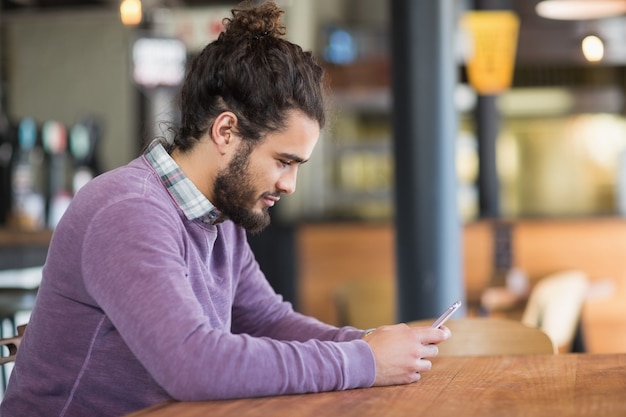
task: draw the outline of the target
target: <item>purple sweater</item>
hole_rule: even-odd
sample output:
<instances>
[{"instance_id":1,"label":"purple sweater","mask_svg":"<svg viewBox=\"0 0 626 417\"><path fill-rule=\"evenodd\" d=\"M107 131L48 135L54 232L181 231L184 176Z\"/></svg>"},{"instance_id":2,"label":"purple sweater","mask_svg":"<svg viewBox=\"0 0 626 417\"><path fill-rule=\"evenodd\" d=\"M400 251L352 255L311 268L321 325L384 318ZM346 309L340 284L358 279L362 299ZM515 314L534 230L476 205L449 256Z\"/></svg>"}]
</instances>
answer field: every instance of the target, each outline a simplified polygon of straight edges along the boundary
<instances>
[{"instance_id":1,"label":"purple sweater","mask_svg":"<svg viewBox=\"0 0 626 417\"><path fill-rule=\"evenodd\" d=\"M35 308L23 340L0 413L4 417L44 416L119 416L165 400L192 401L327 391L371 386L375 376L375 363L370 347L361 339L362 331L349 327L338 329L297 313L271 289L249 248L244 230L228 221L215 226L188 220L143 155L128 165L95 178L78 193L53 235Z\"/></svg>"}]
</instances>

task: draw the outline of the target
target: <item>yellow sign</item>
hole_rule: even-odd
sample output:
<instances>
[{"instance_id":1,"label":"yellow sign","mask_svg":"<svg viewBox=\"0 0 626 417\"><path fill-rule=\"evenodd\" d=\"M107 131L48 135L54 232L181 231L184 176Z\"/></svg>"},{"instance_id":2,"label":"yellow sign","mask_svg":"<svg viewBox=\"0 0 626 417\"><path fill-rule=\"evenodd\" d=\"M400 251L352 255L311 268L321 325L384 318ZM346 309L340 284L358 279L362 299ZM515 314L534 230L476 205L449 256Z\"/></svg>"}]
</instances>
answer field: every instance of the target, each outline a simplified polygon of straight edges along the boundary
<instances>
[{"instance_id":1,"label":"yellow sign","mask_svg":"<svg viewBox=\"0 0 626 417\"><path fill-rule=\"evenodd\" d=\"M500 10L491 10L487 11L474 11L466 12L461 21L461 26L468 36L470 49L466 64L468 79L473 88L480 94L487 95L498 94L508 89L512 82L519 28L519 20L516 14L510 11Z\"/></svg>"}]
</instances>

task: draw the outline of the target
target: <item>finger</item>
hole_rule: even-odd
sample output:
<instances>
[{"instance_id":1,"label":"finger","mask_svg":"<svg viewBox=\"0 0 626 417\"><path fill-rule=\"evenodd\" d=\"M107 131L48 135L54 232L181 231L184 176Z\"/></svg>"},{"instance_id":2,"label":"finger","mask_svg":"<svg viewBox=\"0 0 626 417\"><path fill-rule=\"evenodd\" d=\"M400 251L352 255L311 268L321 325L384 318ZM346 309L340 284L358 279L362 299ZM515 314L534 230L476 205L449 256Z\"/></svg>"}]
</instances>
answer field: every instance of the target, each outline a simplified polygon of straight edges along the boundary
<instances>
[{"instance_id":1,"label":"finger","mask_svg":"<svg viewBox=\"0 0 626 417\"><path fill-rule=\"evenodd\" d=\"M431 344L427 344L429 345L422 345L420 349L419 350L419 357L421 358L434 357L438 355L438 349L437 345Z\"/></svg>"},{"instance_id":2,"label":"finger","mask_svg":"<svg viewBox=\"0 0 626 417\"><path fill-rule=\"evenodd\" d=\"M439 330L441 330L445 333L446 337L445 341L446 340L451 336L451 332L449 328L444 325L443 325L439 327Z\"/></svg>"},{"instance_id":3,"label":"finger","mask_svg":"<svg viewBox=\"0 0 626 417\"><path fill-rule=\"evenodd\" d=\"M416 328L416 334L418 338L422 344L433 344L439 343L446 340L450 337L450 330L444 326L440 328L420 328Z\"/></svg>"},{"instance_id":4,"label":"finger","mask_svg":"<svg viewBox=\"0 0 626 417\"><path fill-rule=\"evenodd\" d=\"M417 361L417 373L429 371L432 369L432 363L430 360L424 359L423 358Z\"/></svg>"}]
</instances>

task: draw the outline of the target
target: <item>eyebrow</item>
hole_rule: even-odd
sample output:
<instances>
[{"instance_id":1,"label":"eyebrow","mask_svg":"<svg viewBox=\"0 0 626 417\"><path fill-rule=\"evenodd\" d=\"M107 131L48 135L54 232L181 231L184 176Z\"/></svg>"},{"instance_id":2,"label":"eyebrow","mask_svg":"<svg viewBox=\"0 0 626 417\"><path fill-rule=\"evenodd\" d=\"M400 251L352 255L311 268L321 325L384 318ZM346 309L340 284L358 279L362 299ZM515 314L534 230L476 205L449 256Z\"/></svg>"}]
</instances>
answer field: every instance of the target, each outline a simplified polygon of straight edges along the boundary
<instances>
[{"instance_id":1,"label":"eyebrow","mask_svg":"<svg viewBox=\"0 0 626 417\"><path fill-rule=\"evenodd\" d=\"M295 162L299 164L303 164L307 162L308 160L300 157L296 155L287 153L279 153L278 156L285 159Z\"/></svg>"}]
</instances>

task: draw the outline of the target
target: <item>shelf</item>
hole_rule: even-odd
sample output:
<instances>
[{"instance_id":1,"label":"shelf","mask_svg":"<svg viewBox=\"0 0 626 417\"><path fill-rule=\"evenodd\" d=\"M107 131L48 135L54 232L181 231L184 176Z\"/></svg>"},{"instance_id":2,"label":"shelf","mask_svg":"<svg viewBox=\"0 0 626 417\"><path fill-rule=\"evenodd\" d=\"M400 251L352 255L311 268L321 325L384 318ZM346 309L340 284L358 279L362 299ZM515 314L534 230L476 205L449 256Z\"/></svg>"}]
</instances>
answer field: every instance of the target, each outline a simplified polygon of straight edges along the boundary
<instances>
[{"instance_id":1,"label":"shelf","mask_svg":"<svg viewBox=\"0 0 626 417\"><path fill-rule=\"evenodd\" d=\"M362 141L360 142L356 140L345 140L337 138L337 139L333 144L333 152L341 154L346 152L350 153L357 152L386 153L391 153L391 138L382 138L374 140Z\"/></svg>"},{"instance_id":2,"label":"shelf","mask_svg":"<svg viewBox=\"0 0 626 417\"><path fill-rule=\"evenodd\" d=\"M389 113L392 107L391 92L389 88L384 87L358 88L346 88L333 91L333 95L332 102L338 110L343 111L368 112L385 113Z\"/></svg>"}]
</instances>

